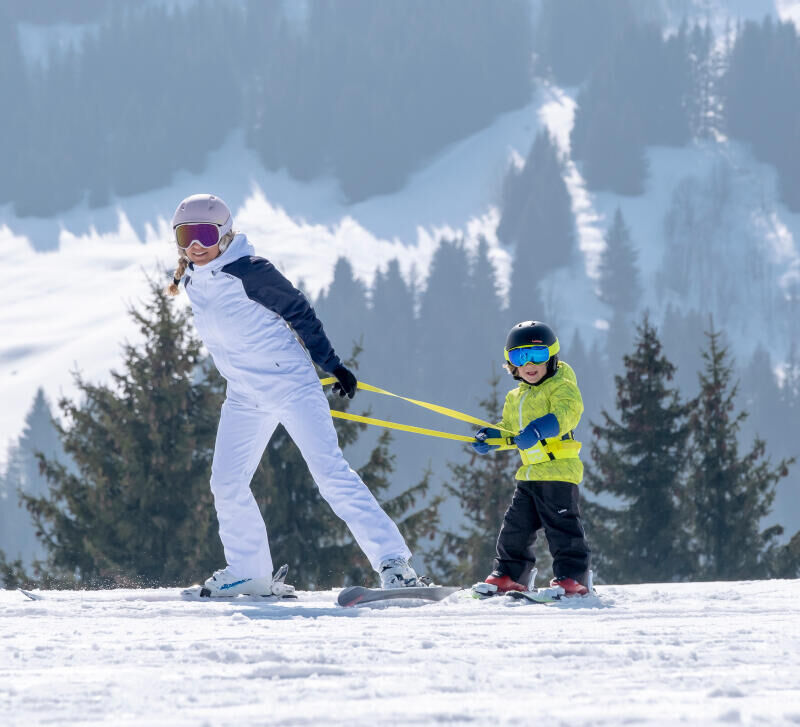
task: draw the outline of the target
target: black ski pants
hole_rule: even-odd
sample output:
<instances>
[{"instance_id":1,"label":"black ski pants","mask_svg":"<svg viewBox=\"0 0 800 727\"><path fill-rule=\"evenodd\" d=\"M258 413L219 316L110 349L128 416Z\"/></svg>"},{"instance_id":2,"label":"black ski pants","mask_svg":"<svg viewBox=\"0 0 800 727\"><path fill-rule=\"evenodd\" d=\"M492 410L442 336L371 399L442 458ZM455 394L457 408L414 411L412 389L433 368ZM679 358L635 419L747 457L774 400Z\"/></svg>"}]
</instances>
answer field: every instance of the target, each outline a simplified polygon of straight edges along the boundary
<instances>
[{"instance_id":1,"label":"black ski pants","mask_svg":"<svg viewBox=\"0 0 800 727\"><path fill-rule=\"evenodd\" d=\"M553 561L553 569L555 577L569 577L585 584L590 562L590 552L580 515L578 485L561 481L518 481L511 504L505 514L497 542L497 555L494 561L494 573L507 575L526 586L535 561L533 549L538 529L544 528Z\"/></svg>"}]
</instances>

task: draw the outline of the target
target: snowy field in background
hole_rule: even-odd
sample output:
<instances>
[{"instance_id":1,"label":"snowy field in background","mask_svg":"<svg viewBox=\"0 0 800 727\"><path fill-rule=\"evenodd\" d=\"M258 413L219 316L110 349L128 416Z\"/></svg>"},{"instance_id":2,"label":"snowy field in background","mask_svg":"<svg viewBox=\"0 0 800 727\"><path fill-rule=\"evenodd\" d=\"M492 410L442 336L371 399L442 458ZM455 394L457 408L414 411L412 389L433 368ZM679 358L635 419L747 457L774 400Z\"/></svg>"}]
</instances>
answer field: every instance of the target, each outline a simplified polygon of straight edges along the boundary
<instances>
[{"instance_id":1,"label":"snowy field in background","mask_svg":"<svg viewBox=\"0 0 800 727\"><path fill-rule=\"evenodd\" d=\"M509 724L520 725L800 725L800 581L761 582L600 586L603 607L589 608L577 600L551 606L509 604L502 600L478 602L458 593L443 603L414 607L344 609L334 606L336 592L301 593L302 601L272 604L180 602L172 589L106 592L43 592L49 600L32 602L16 591L0 591L0 705L3 725L18 727L43 724L136 726L347 725Z\"/></svg>"}]
</instances>

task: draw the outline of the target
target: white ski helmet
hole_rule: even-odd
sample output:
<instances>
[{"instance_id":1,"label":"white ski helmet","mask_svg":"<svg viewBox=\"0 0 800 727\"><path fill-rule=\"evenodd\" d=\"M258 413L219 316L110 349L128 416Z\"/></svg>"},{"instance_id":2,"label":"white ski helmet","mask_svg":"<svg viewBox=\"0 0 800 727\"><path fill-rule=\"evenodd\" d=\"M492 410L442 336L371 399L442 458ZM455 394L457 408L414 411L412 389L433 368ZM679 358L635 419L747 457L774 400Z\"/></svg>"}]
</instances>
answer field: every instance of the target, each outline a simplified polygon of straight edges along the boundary
<instances>
[{"instance_id":1,"label":"white ski helmet","mask_svg":"<svg viewBox=\"0 0 800 727\"><path fill-rule=\"evenodd\" d=\"M212 223L219 227L220 239L232 230L232 215L230 209L222 199L210 194L197 194L188 197L181 201L174 213L172 221L173 234L178 225L189 223ZM224 252L229 242L220 242L220 251Z\"/></svg>"}]
</instances>

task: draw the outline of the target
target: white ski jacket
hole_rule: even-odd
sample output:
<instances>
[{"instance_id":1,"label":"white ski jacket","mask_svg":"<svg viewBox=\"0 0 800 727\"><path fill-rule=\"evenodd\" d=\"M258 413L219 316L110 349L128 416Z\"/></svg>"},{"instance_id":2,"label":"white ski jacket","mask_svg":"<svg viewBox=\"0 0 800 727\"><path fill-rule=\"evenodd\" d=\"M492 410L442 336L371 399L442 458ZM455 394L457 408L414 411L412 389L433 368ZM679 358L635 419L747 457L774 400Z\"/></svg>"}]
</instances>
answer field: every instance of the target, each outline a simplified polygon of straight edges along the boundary
<instances>
[{"instance_id":1,"label":"white ski jacket","mask_svg":"<svg viewBox=\"0 0 800 727\"><path fill-rule=\"evenodd\" d=\"M189 298L198 332L221 374L228 382L228 397L253 402L274 401L276 396L285 396L293 384L298 385L319 382L309 357L325 371L331 372L342 363L335 353L310 303L269 261L253 255L254 249L244 234L237 234L229 246L220 256L203 266L190 265L182 281ZM307 354L292 330L303 340Z\"/></svg>"}]
</instances>

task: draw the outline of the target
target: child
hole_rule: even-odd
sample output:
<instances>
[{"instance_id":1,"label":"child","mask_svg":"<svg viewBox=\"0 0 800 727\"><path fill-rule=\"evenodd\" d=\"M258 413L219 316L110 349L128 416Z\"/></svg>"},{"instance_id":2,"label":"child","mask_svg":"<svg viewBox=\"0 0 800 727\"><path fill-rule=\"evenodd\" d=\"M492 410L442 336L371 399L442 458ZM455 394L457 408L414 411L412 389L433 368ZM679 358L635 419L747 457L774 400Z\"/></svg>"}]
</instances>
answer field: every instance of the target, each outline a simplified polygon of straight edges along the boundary
<instances>
[{"instance_id":1,"label":"child","mask_svg":"<svg viewBox=\"0 0 800 727\"><path fill-rule=\"evenodd\" d=\"M583 466L579 458L580 443L575 441L572 432L579 422L583 406L575 375L570 366L558 360L559 342L551 328L538 321L525 321L514 326L508 334L505 349L506 369L521 384L506 396L500 428L520 432L513 440L519 449L523 463L516 474L517 486L510 506L505 514L497 542L497 554L492 572L485 582L496 586L498 591L525 590L535 561L533 550L537 530L543 526L553 559L554 577L550 585L562 587L568 596L586 594L590 554L580 516L578 486L583 476ZM484 427L476 433L475 451L483 454L497 447L485 443L485 439L503 436L498 429Z\"/></svg>"},{"instance_id":2,"label":"child","mask_svg":"<svg viewBox=\"0 0 800 727\"><path fill-rule=\"evenodd\" d=\"M269 261L256 256L245 235L233 232L231 212L222 200L206 193L189 197L180 203L171 221L180 259L168 292L177 296L181 282L188 295L197 330L227 384L212 462L211 483L227 565L204 582L211 597L230 597L238 594L289 595L295 590L272 576L273 568L265 524L250 488L250 481L276 425L281 422L299 448L323 497L346 523L380 577L383 588L423 585L407 562L411 555L398 529L380 507L373 495L344 459L330 413L330 409L311 360L337 378L333 391L353 399L357 388L357 378L340 361L307 299Z\"/></svg>"}]
</instances>

